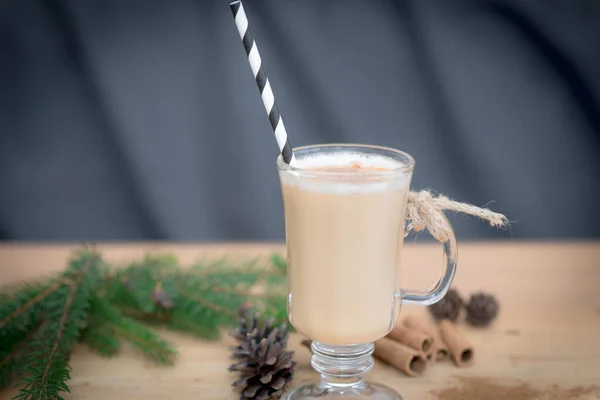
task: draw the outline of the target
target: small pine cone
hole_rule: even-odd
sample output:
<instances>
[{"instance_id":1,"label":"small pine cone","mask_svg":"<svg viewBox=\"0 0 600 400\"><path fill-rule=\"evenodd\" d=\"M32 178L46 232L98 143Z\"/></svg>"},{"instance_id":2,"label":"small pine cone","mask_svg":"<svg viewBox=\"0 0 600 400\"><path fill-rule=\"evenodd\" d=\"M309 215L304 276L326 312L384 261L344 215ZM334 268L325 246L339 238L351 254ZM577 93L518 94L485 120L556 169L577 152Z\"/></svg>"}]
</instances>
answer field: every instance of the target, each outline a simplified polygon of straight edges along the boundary
<instances>
[{"instance_id":1,"label":"small pine cone","mask_svg":"<svg viewBox=\"0 0 600 400\"><path fill-rule=\"evenodd\" d=\"M428 307L430 312L436 320L447 319L453 322L456 322L459 316L464 303L463 299L455 289L450 289L447 293L441 300L434 304Z\"/></svg>"},{"instance_id":2,"label":"small pine cone","mask_svg":"<svg viewBox=\"0 0 600 400\"><path fill-rule=\"evenodd\" d=\"M229 371L236 371L241 374L241 378L233 382L232 386L240 392L240 400L248 400L252 399L265 400L279 397L285 388L292 380L296 364L292 359L294 352L286 351L288 336L288 332L285 324L274 328L274 319L269 317L261 327L259 322L260 314L245 307L241 307L237 327L231 334L240 344L232 348L232 358L238 361L229 367Z\"/></svg>"},{"instance_id":3,"label":"small pine cone","mask_svg":"<svg viewBox=\"0 0 600 400\"><path fill-rule=\"evenodd\" d=\"M173 301L163 288L162 286L162 282L159 281L156 285L151 294L152 300L155 304L160 306L166 309L173 309Z\"/></svg>"},{"instance_id":4,"label":"small pine cone","mask_svg":"<svg viewBox=\"0 0 600 400\"><path fill-rule=\"evenodd\" d=\"M466 321L473 326L482 327L489 325L497 316L499 311L499 304L493 295L481 292L472 295L469 300L466 306L467 315L466 317Z\"/></svg>"}]
</instances>

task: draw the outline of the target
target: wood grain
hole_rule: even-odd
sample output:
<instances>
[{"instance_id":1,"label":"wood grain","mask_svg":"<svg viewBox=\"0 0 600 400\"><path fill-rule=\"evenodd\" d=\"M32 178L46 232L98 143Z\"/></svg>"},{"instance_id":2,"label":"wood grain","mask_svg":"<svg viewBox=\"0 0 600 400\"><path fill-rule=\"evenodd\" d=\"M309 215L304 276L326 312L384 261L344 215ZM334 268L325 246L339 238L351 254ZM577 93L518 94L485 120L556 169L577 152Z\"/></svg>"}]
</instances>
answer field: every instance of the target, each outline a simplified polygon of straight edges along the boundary
<instances>
[{"instance_id":1,"label":"wood grain","mask_svg":"<svg viewBox=\"0 0 600 400\"><path fill-rule=\"evenodd\" d=\"M475 364L468 369L457 369L450 361L437 363L420 378L408 378L380 361L369 374L369 379L389 385L402 393L406 400L431 398L430 391L454 384L457 376L483 376L506 380L525 380L534 385L558 384L568 386L600 383L600 242L514 243L461 243L455 287L464 295L482 289L496 294L502 306L499 318L490 329L478 330L459 325L476 349ZM65 395L67 399L157 400L169 397L180 399L236 399L229 386L233 376L226 370L229 363L227 346L232 342L227 338L217 343L207 342L168 332L163 334L177 343L181 355L174 367L155 366L127 347L120 356L110 360L104 359L80 346L72 356L72 380L68 383L73 393ZM226 254L243 257L267 255L272 251L284 251L282 244L193 244L141 243L137 244L99 244L98 248L112 262L125 262L148 251L165 251L177 254L183 263L190 263L201 257L218 257ZM10 283L61 270L74 245L9 244L0 244L0 284ZM402 283L413 288L426 288L433 283L442 266L442 251L438 244L410 244L404 246ZM300 345L300 337L293 334L290 345L296 352L296 359L299 363L295 384L315 379L316 375L310 368L308 350ZM0 391L0 400L13 398L14 390ZM402 313L425 313L424 308L406 307Z\"/></svg>"}]
</instances>

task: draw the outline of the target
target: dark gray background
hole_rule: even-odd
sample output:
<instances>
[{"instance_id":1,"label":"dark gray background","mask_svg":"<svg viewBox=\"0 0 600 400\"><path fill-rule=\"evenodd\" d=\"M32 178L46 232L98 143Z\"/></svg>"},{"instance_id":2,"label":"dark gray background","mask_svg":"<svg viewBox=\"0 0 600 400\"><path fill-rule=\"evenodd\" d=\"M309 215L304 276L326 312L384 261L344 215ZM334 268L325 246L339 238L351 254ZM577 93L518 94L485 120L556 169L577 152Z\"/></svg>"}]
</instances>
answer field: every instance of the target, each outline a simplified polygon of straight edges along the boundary
<instances>
[{"instance_id":1,"label":"dark gray background","mask_svg":"<svg viewBox=\"0 0 600 400\"><path fill-rule=\"evenodd\" d=\"M284 240L284 225L281 196L275 163L276 145L226 0L155 0L5 0L0 3L0 238L11 240ZM516 221L510 231L492 229L473 218L451 216L458 235L462 240L591 238L600 236L600 110L600 1L303 0L248 0L244 2L293 146L329 142L356 142L391 146L411 153L417 160L413 189L430 188L456 199L490 207Z\"/></svg>"}]
</instances>

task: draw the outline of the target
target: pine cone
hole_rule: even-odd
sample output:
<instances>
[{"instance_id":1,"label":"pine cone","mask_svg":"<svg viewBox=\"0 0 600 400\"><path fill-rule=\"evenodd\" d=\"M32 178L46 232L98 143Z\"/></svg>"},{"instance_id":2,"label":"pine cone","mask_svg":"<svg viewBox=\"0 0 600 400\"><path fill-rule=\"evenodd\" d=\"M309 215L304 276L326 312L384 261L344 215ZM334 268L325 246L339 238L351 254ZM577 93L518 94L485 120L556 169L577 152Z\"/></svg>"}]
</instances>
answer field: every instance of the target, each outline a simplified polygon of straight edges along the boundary
<instances>
[{"instance_id":1,"label":"pine cone","mask_svg":"<svg viewBox=\"0 0 600 400\"><path fill-rule=\"evenodd\" d=\"M260 314L242 306L239 312L238 326L231 334L240 344L232 348L232 358L237 359L237 363L231 365L228 370L241 372L242 377L231 385L240 391L240 400L248 400L252 399L263 400L279 397L285 388L293 380L293 374L296 363L292 361L293 351L284 351L287 347L288 333L285 323L278 327L273 327L274 318L269 318L260 328L259 323Z\"/></svg>"},{"instance_id":2,"label":"pine cone","mask_svg":"<svg viewBox=\"0 0 600 400\"><path fill-rule=\"evenodd\" d=\"M436 320L448 319L453 322L456 322L460 314L461 308L463 307L464 303L463 299L455 289L449 289L446 295L439 301L435 303L428 307L430 312Z\"/></svg>"},{"instance_id":3,"label":"pine cone","mask_svg":"<svg viewBox=\"0 0 600 400\"><path fill-rule=\"evenodd\" d=\"M171 298L163 288L160 280L156 285L151 294L152 300L155 304L160 306L166 309L173 309L173 301Z\"/></svg>"},{"instance_id":4,"label":"pine cone","mask_svg":"<svg viewBox=\"0 0 600 400\"><path fill-rule=\"evenodd\" d=\"M492 295L480 292L472 295L466 307L467 313L466 320L470 325L481 327L489 325L497 316L499 309L499 305L496 299Z\"/></svg>"}]
</instances>

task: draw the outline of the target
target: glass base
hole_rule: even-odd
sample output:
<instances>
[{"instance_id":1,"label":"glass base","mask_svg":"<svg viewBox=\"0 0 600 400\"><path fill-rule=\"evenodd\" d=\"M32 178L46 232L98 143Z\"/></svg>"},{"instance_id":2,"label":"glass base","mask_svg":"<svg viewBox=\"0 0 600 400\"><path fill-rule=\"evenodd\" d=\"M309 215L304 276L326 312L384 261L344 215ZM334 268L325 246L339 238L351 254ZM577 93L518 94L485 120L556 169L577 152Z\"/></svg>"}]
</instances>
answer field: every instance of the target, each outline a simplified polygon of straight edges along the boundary
<instances>
[{"instance_id":1,"label":"glass base","mask_svg":"<svg viewBox=\"0 0 600 400\"><path fill-rule=\"evenodd\" d=\"M280 400L301 400L320 399L320 400L332 398L343 399L361 399L384 400L403 400L401 396L392 389L382 385L367 382L360 385L351 387L323 387L320 383L308 384L298 387L287 393L282 396Z\"/></svg>"},{"instance_id":2,"label":"glass base","mask_svg":"<svg viewBox=\"0 0 600 400\"><path fill-rule=\"evenodd\" d=\"M373 343L362 344L358 345L333 346L313 341L311 345L312 352L311 365L320 375L320 381L300 386L282 395L281 400L294 400L327 399L331 398L344 399L402 400L401 396L389 387L374 383L365 382L363 376L375 365L372 355L374 348Z\"/></svg>"}]
</instances>

